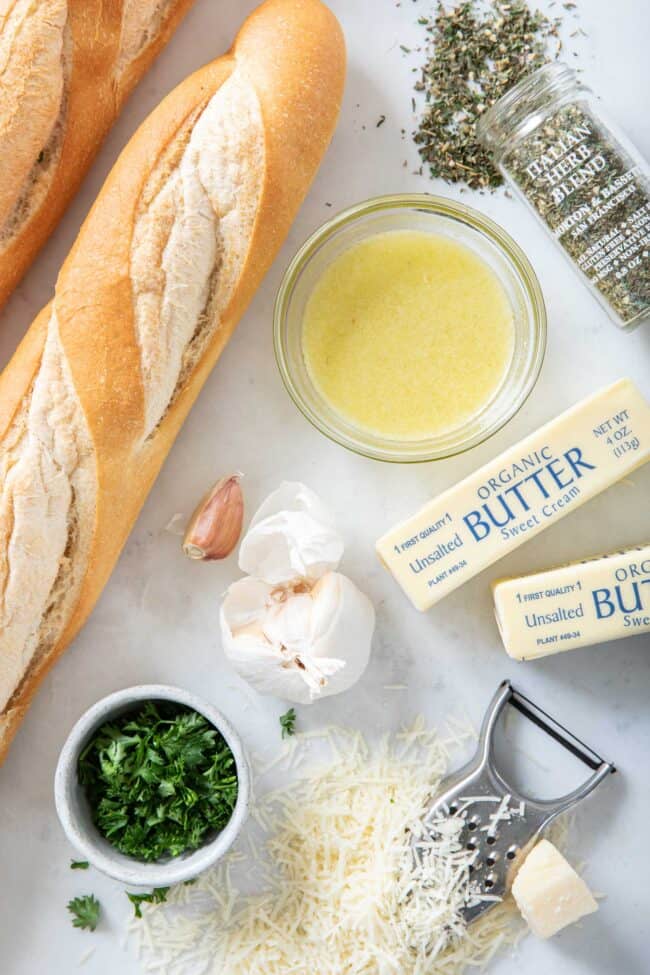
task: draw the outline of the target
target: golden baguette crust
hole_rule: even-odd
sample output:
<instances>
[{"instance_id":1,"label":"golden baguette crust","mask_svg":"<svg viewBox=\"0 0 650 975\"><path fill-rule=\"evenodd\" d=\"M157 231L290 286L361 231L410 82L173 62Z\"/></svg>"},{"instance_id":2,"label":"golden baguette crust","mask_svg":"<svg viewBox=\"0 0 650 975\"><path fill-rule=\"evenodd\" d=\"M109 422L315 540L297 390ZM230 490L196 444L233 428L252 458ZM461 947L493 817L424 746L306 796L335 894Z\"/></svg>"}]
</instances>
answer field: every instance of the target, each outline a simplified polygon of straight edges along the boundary
<instances>
[{"instance_id":1,"label":"golden baguette crust","mask_svg":"<svg viewBox=\"0 0 650 975\"><path fill-rule=\"evenodd\" d=\"M66 42L70 72L65 92L66 103L62 121L61 146L45 191L29 214L6 240L0 242L0 307L5 302L53 231L78 189L105 137L118 116L128 96L168 41L195 0L162 0L154 31L139 53L124 68L119 67L123 17L130 2L142 2L135 0L67 0ZM23 105L19 101L6 107L19 118ZM45 97L50 78L40 79ZM27 117L22 125L30 125Z\"/></svg>"},{"instance_id":2,"label":"golden baguette crust","mask_svg":"<svg viewBox=\"0 0 650 975\"><path fill-rule=\"evenodd\" d=\"M283 241L330 140L338 114L345 74L345 48L338 21L319 0L267 0L244 24L231 51L191 76L168 96L138 130L117 161L88 216L57 280L54 301L40 313L0 379L0 438L5 434L28 392L40 365L49 318L54 307L62 346L96 454L97 494L91 550L78 599L54 648L33 662L0 721L0 762L43 676L80 629L103 589L150 488L192 404ZM262 188L251 240L238 281L208 345L151 436L144 440L144 395L134 315L130 272L130 252L137 207L148 177L183 125L228 79L236 67L254 87L261 108L264 148Z\"/></svg>"}]
</instances>

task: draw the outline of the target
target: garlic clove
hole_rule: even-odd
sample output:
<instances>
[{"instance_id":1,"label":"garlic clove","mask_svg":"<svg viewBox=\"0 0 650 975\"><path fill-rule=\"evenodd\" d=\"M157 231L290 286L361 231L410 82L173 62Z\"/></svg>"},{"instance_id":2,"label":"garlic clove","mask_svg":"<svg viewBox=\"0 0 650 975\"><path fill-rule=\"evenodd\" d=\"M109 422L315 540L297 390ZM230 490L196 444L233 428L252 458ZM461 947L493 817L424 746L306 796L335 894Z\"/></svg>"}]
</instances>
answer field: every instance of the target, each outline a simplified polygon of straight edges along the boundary
<instances>
[{"instance_id":1,"label":"garlic clove","mask_svg":"<svg viewBox=\"0 0 650 975\"><path fill-rule=\"evenodd\" d=\"M253 624L259 624L261 636L263 636L262 625L269 607L275 604L274 588L261 580L251 577L244 577L231 584L227 590L221 608L221 616L227 620L228 627L233 631L238 631Z\"/></svg>"},{"instance_id":2,"label":"garlic clove","mask_svg":"<svg viewBox=\"0 0 650 975\"><path fill-rule=\"evenodd\" d=\"M334 527L333 517L314 492L299 482L285 482L266 499L255 514L240 547L239 565L243 572L275 584L285 584L298 577L314 581L339 565L344 549L343 540Z\"/></svg>"},{"instance_id":3,"label":"garlic clove","mask_svg":"<svg viewBox=\"0 0 650 975\"><path fill-rule=\"evenodd\" d=\"M294 650L299 653L309 642L311 625L311 617L313 602L310 593L303 593L286 598L269 608L262 625L264 634L272 644L285 646L288 650Z\"/></svg>"},{"instance_id":4,"label":"garlic clove","mask_svg":"<svg viewBox=\"0 0 650 975\"><path fill-rule=\"evenodd\" d=\"M347 689L357 682L366 669L370 656L375 625L375 611L372 602L347 576L337 572L329 572L317 582L312 592L313 606L310 639L313 654L320 659L324 657L344 657L346 669L331 680L325 694L337 693Z\"/></svg>"},{"instance_id":5,"label":"garlic clove","mask_svg":"<svg viewBox=\"0 0 650 975\"><path fill-rule=\"evenodd\" d=\"M301 669L295 665L295 656L284 653L280 645L271 642L263 631L263 624L268 610L277 604L272 595L272 588L255 579L245 578L231 584L220 608L220 626L224 653L236 672L260 693L275 695L297 703L309 703L311 695Z\"/></svg>"},{"instance_id":6,"label":"garlic clove","mask_svg":"<svg viewBox=\"0 0 650 975\"><path fill-rule=\"evenodd\" d=\"M240 475L234 474L220 479L200 501L189 521L182 544L183 551L190 558L196 560L218 560L227 557L234 549L241 535L244 507L243 496L239 482Z\"/></svg>"}]
</instances>

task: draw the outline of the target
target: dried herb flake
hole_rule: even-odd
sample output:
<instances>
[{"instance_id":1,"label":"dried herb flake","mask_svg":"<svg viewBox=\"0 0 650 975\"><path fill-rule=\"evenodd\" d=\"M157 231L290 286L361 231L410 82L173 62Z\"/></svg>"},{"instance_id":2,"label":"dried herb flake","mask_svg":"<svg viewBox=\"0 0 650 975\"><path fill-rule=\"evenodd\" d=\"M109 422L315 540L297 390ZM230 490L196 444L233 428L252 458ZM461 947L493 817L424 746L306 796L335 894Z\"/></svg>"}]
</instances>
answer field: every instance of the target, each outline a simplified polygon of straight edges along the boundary
<instances>
[{"instance_id":1,"label":"dried herb flake","mask_svg":"<svg viewBox=\"0 0 650 975\"><path fill-rule=\"evenodd\" d=\"M414 89L424 93L426 108L414 137L422 159L430 166L430 174L452 183L461 182L476 190L501 186L503 180L487 153L476 141L475 126L482 113L523 77L549 60L549 40L557 37L560 19L550 19L538 11L533 12L523 0L491 0L486 8L475 0L466 0L447 9L441 0L432 19L419 17L429 36L428 56Z\"/></svg>"}]
</instances>

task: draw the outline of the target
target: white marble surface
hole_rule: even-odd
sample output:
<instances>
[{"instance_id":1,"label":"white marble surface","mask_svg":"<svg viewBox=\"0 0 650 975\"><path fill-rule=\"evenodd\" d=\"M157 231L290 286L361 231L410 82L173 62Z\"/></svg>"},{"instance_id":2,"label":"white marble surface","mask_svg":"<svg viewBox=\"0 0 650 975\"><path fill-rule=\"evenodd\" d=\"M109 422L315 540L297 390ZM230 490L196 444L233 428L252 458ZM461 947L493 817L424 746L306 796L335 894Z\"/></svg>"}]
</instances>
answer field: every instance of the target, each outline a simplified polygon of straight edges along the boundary
<instances>
[{"instance_id":1,"label":"white marble surface","mask_svg":"<svg viewBox=\"0 0 650 975\"><path fill-rule=\"evenodd\" d=\"M378 607L378 626L373 659L364 680L348 694L299 710L302 728L349 719L373 735L423 711L433 722L463 710L477 720L498 682L507 675L621 768L583 808L572 844L573 857L588 859L588 880L607 895L599 914L547 944L526 939L517 961L506 955L492 966L495 973L602 975L647 973L648 870L650 639L641 637L549 658L534 664L514 665L500 648L487 587L494 571L486 571L425 616L414 612L374 558L372 540L391 523L590 391L627 373L650 395L650 330L621 335L585 291L534 220L518 202L498 196L462 196L501 223L525 249L540 277L549 312L549 348L541 379L521 414L489 442L457 459L418 467L384 466L349 454L324 439L301 418L284 392L274 364L271 336L271 305L284 268L303 238L336 210L373 194L411 190L457 195L455 191L412 174L417 159L409 139L411 70L418 60L404 55L398 44L416 45L420 36L414 19L433 5L427 0L330 0L343 23L349 44L349 77L341 123L316 182L277 261L214 372L161 473L108 586L83 632L43 684L0 774L0 970L7 975L68 975L92 947L82 970L92 975L114 971L136 975L139 964L120 944L129 908L121 887L93 873L69 872L70 850L55 817L51 782L58 752L74 719L101 695L134 682L174 682L205 695L230 716L252 749L277 736L282 701L259 698L232 674L221 655L217 626L219 595L236 572L235 562L196 566L182 557L177 538L164 530L174 513L186 512L215 477L233 469L244 470L248 512L283 478L301 479L317 489L336 511L349 544L344 569L364 586ZM1 316L0 354L5 361L35 313L50 296L56 272L114 158L142 118L188 72L222 51L255 0L197 0L196 7L127 106L71 210ZM650 15L645 0L589 0L579 21L589 35L575 44L588 79L645 154L650 155L648 116ZM650 538L650 466L506 558L498 571L515 572ZM94 935L72 929L64 906L70 897L93 890L105 906L103 925ZM555 750L535 738L536 769L555 769ZM562 788L568 782L565 768L545 777ZM385 690L385 685L407 683L404 693Z\"/></svg>"}]
</instances>

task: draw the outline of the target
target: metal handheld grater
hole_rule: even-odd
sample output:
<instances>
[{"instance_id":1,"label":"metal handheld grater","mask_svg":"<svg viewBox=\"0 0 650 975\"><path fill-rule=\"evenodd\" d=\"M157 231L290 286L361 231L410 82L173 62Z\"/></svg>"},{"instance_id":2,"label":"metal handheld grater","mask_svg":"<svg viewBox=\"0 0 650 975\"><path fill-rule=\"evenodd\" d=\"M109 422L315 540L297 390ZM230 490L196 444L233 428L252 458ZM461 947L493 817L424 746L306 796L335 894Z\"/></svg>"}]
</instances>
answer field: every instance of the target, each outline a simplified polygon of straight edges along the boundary
<instances>
[{"instance_id":1,"label":"metal handheld grater","mask_svg":"<svg viewBox=\"0 0 650 975\"><path fill-rule=\"evenodd\" d=\"M458 837L461 847L474 852L470 869L470 894L462 914L469 924L504 897L510 888L515 868L543 830L559 815L587 796L615 768L519 692L506 679L498 688L483 719L476 755L471 761L446 781L444 790L436 799L428 813L424 824L430 838L442 833L441 824L451 816L465 820ZM508 703L542 729L593 770L593 774L578 788L564 796L550 801L526 798L504 780L494 761L494 733L499 717ZM419 842L426 846L427 837L413 842L415 856Z\"/></svg>"}]
</instances>

